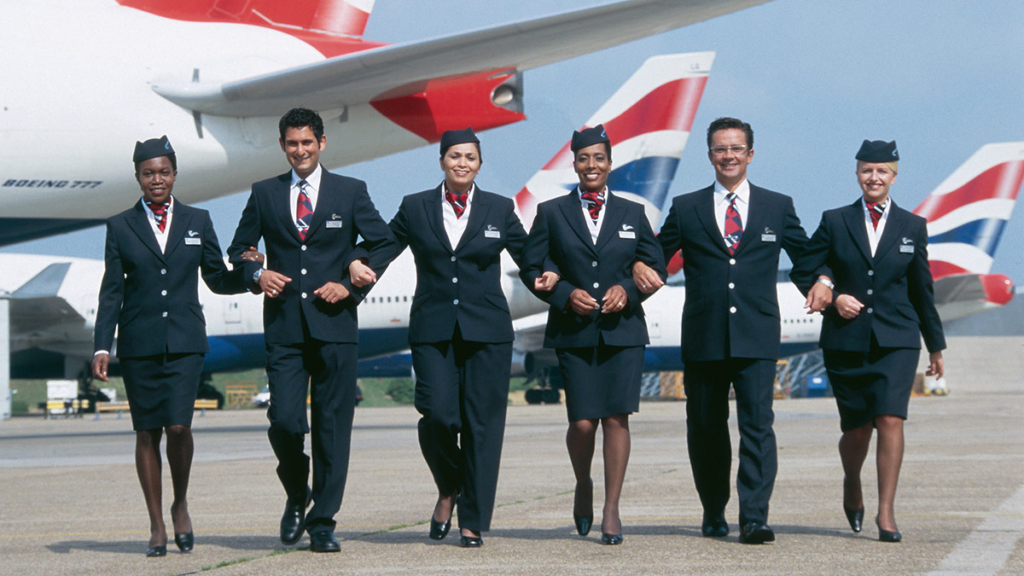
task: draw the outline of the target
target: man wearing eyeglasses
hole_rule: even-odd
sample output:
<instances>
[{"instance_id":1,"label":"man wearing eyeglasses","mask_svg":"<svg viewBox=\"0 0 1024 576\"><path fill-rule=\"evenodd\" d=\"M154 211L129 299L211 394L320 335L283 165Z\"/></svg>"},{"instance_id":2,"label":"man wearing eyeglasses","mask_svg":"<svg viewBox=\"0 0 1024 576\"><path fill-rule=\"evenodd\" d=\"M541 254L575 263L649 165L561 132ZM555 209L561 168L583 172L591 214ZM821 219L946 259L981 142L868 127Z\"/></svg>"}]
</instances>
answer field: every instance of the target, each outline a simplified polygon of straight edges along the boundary
<instances>
[{"instance_id":1,"label":"man wearing eyeglasses","mask_svg":"<svg viewBox=\"0 0 1024 576\"><path fill-rule=\"evenodd\" d=\"M780 314L776 289L780 252L784 248L792 261L799 258L808 239L788 196L749 184L746 172L754 157L753 132L748 123L729 117L714 120L707 130L708 156L717 176L714 185L675 198L658 237L667 260L681 250L685 282L681 351L685 366L684 385L687 401L687 433L690 462L703 509L702 534L707 537L726 537L730 531L723 512L730 496L731 445L728 424L730 383L735 391L740 441L738 483L740 542L754 544L775 541L774 533L768 524L768 508L777 470L776 441L772 426L775 367L780 347ZM652 291L661 285L660 278L641 263L634 266L634 279L641 291ZM831 301L831 289L818 283L807 301L811 310L819 311Z\"/></svg>"}]
</instances>

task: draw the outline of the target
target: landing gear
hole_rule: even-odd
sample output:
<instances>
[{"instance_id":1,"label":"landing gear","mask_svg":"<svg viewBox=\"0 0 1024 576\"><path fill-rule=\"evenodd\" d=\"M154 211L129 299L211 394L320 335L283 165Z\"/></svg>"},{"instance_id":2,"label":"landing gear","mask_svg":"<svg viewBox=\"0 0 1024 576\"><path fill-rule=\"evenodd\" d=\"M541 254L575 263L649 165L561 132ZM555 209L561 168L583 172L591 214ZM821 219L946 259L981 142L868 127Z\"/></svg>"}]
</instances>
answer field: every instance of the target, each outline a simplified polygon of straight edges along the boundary
<instances>
[{"instance_id":1,"label":"landing gear","mask_svg":"<svg viewBox=\"0 0 1024 576\"><path fill-rule=\"evenodd\" d=\"M525 399L527 403L532 405L539 404L558 404L561 400L560 390L562 386L561 374L557 366L542 368L534 379L538 387L530 389L525 392Z\"/></svg>"},{"instance_id":2,"label":"landing gear","mask_svg":"<svg viewBox=\"0 0 1024 576\"><path fill-rule=\"evenodd\" d=\"M80 412L85 413L96 413L96 402L109 402L111 399L94 385L91 364L86 363L83 369L79 371L76 377L78 384L79 393L77 397L78 401L88 400L88 402L80 402L81 407Z\"/></svg>"}]
</instances>

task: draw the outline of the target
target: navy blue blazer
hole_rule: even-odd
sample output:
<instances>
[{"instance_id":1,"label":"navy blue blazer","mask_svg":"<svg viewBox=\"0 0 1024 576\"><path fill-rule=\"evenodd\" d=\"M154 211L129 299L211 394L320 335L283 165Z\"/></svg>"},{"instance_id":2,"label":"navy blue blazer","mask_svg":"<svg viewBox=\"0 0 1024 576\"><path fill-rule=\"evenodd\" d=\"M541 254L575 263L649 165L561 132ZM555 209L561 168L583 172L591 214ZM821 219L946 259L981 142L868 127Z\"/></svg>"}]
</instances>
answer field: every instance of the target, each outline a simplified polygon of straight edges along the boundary
<instances>
[{"instance_id":1,"label":"navy blue blazer","mask_svg":"<svg viewBox=\"0 0 1024 576\"><path fill-rule=\"evenodd\" d=\"M240 270L228 272L208 211L188 206L175 198L165 252L161 252L141 200L132 208L108 219L105 252L105 270L100 289L94 336L94 350L111 350L116 326L118 328L117 355L122 358L142 357L170 353L205 353L209 352L204 315L198 297L198 271L202 271L203 280L212 291L219 294L245 293L246 286Z\"/></svg>"},{"instance_id":2,"label":"navy blue blazer","mask_svg":"<svg viewBox=\"0 0 1024 576\"><path fill-rule=\"evenodd\" d=\"M462 338L468 341L493 343L512 342L514 337L508 304L501 287L501 252L506 249L520 267L527 234L515 212L513 200L477 188L474 193L466 229L457 246L451 247L443 222L441 185L436 188L405 196L397 213L389 225L398 243L398 252L409 246L416 262L417 282L410 313L409 342L413 344L451 340L457 322Z\"/></svg>"},{"instance_id":3,"label":"navy blue blazer","mask_svg":"<svg viewBox=\"0 0 1024 576\"><path fill-rule=\"evenodd\" d=\"M639 292L632 279L632 264L640 259L666 278L665 262L642 205L611 193L604 207L606 211L596 246L583 213L577 188L568 194L540 203L528 239L520 276L532 291L534 280L545 271L558 271L561 278L552 292L533 292L550 305L544 345L549 348L595 347L601 342L613 346L642 346L649 342L642 301L649 296ZM584 290L600 303L607 290L615 284L625 289L629 303L619 312L602 314L599 309L585 316L576 315L569 305L570 294L577 288Z\"/></svg>"},{"instance_id":4,"label":"navy blue blazer","mask_svg":"<svg viewBox=\"0 0 1024 576\"><path fill-rule=\"evenodd\" d=\"M264 333L267 344L289 344L305 342L304 321L311 337L322 342L358 343L357 305L369 288L353 289L346 271L358 238L362 236L370 266L379 274L384 264L392 258L395 247L394 237L374 206L363 181L334 174L323 169L317 202L305 241L301 241L291 216L290 197L291 171L253 184L250 197L241 217L228 253L233 266L245 268L245 278L253 289L252 276L261 266L257 263L242 260L241 254L264 239L267 267L292 279L277 298L264 297ZM327 282L339 282L348 289L352 296L332 305L312 293Z\"/></svg>"},{"instance_id":5,"label":"navy blue blazer","mask_svg":"<svg viewBox=\"0 0 1024 576\"><path fill-rule=\"evenodd\" d=\"M934 303L932 278L927 253L927 224L925 219L892 204L875 255L871 256L862 203L859 199L851 205L824 212L819 226L808 244L804 258L794 267L790 277L805 294L813 285L825 265L835 285L834 298L842 294L852 295L865 306L854 320L843 319L833 306L825 311L820 340L821 348L868 353L872 334L882 348L920 348L921 334L930 353L946 348L942 325Z\"/></svg>"},{"instance_id":6,"label":"navy blue blazer","mask_svg":"<svg viewBox=\"0 0 1024 576\"><path fill-rule=\"evenodd\" d=\"M785 249L792 261L799 261L807 241L807 235L801 225L789 196L751 185L747 220L736 253L730 256L717 222L714 207L714 185L674 198L669 213L658 237L667 260L681 248L685 275L685 301L683 310L681 348L683 361L712 361L735 358L778 359L780 347L781 327L776 283L781 250Z\"/></svg>"}]
</instances>

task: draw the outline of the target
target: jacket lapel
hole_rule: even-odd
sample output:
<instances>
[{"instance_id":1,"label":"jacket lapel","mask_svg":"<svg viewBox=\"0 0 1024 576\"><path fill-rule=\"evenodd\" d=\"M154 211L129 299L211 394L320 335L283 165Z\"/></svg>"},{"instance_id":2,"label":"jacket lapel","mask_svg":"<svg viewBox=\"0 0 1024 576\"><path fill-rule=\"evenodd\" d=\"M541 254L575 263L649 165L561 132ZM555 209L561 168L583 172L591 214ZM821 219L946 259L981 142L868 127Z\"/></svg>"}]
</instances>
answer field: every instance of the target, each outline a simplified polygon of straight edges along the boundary
<instances>
[{"instance_id":1,"label":"jacket lapel","mask_svg":"<svg viewBox=\"0 0 1024 576\"><path fill-rule=\"evenodd\" d=\"M574 188L560 203L560 208L564 216L570 227L577 235L583 243L589 249L596 255L596 248L593 241L587 224L583 215L581 201L578 192L578 188Z\"/></svg>"},{"instance_id":2,"label":"jacket lapel","mask_svg":"<svg viewBox=\"0 0 1024 576\"><path fill-rule=\"evenodd\" d=\"M428 195L424 202L424 209L428 223L441 244L450 252L455 253L451 245L443 223L442 207L441 203L442 185L438 185L435 189L433 194Z\"/></svg>"},{"instance_id":3,"label":"jacket lapel","mask_svg":"<svg viewBox=\"0 0 1024 576\"><path fill-rule=\"evenodd\" d=\"M272 202L279 216L284 227L297 242L301 242L295 223L292 219L291 214L290 198L291 176L291 172L288 172L278 177L278 182L274 191Z\"/></svg>"},{"instance_id":4,"label":"jacket lapel","mask_svg":"<svg viewBox=\"0 0 1024 576\"><path fill-rule=\"evenodd\" d=\"M713 185L698 192L699 197L694 206L697 216L704 228L710 239L712 244L717 247L725 254L729 254L720 230L716 221L714 206L714 187Z\"/></svg>"},{"instance_id":5,"label":"jacket lapel","mask_svg":"<svg viewBox=\"0 0 1024 576\"><path fill-rule=\"evenodd\" d=\"M906 218L903 209L898 209L894 201L889 201L893 203L889 208L889 212L883 233L876 248L874 260L879 261L883 256L893 245L901 235L903 227L906 222Z\"/></svg>"},{"instance_id":6,"label":"jacket lapel","mask_svg":"<svg viewBox=\"0 0 1024 576\"><path fill-rule=\"evenodd\" d=\"M480 229L486 221L491 205L479 188L474 191L474 196L466 228L455 250L456 253L465 246Z\"/></svg>"},{"instance_id":7,"label":"jacket lapel","mask_svg":"<svg viewBox=\"0 0 1024 576\"><path fill-rule=\"evenodd\" d=\"M191 222L191 210L186 206L174 199L174 213L171 220L167 235L167 242L165 248L165 255L169 258L178 245L182 243L182 239Z\"/></svg>"},{"instance_id":8,"label":"jacket lapel","mask_svg":"<svg viewBox=\"0 0 1024 576\"><path fill-rule=\"evenodd\" d=\"M626 212L626 207L621 200L620 201L608 202L603 206L605 213L595 248L599 251L611 238L615 236L624 217ZM608 200L613 196L609 189Z\"/></svg>"},{"instance_id":9,"label":"jacket lapel","mask_svg":"<svg viewBox=\"0 0 1024 576\"><path fill-rule=\"evenodd\" d=\"M131 213L126 218L129 228L139 237L143 244L159 258L162 262L166 261L163 253L160 248L140 199Z\"/></svg>"},{"instance_id":10,"label":"jacket lapel","mask_svg":"<svg viewBox=\"0 0 1024 576\"><path fill-rule=\"evenodd\" d=\"M852 238L856 246L867 261L871 264L872 260L870 250L870 245L865 226L862 206L860 198L843 211L843 219Z\"/></svg>"}]
</instances>

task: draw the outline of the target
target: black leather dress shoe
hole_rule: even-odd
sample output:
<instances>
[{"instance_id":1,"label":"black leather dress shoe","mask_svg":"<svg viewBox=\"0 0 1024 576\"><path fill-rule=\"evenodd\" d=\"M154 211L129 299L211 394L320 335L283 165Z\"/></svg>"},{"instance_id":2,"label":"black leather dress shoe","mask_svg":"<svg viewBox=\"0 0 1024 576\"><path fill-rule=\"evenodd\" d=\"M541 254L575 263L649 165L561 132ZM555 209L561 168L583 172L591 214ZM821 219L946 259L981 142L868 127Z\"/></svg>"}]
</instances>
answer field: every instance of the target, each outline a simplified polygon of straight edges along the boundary
<instances>
[{"instance_id":1,"label":"black leather dress shoe","mask_svg":"<svg viewBox=\"0 0 1024 576\"><path fill-rule=\"evenodd\" d=\"M324 531L310 533L310 542L311 540L310 551L317 553L325 553L340 552L340 544L334 536L332 532Z\"/></svg>"},{"instance_id":2,"label":"black leather dress shoe","mask_svg":"<svg viewBox=\"0 0 1024 576\"><path fill-rule=\"evenodd\" d=\"M702 524L701 532L704 537L714 537L719 538L728 536L729 532L729 526L723 514L720 513L712 516L705 515Z\"/></svg>"},{"instance_id":3,"label":"black leather dress shoe","mask_svg":"<svg viewBox=\"0 0 1024 576\"><path fill-rule=\"evenodd\" d=\"M589 515L580 515L576 513L577 504L579 499L581 485L577 484L575 489L574 498L574 506L573 517L575 526L577 531L580 536L586 536L589 532L592 526L594 516L592 507ZM591 493L591 502L593 488L592 479L587 483L587 488Z\"/></svg>"},{"instance_id":4,"label":"black leather dress shoe","mask_svg":"<svg viewBox=\"0 0 1024 576\"><path fill-rule=\"evenodd\" d=\"M482 536L476 537L470 536L460 535L460 546L467 548L478 548L483 546L483 541Z\"/></svg>"},{"instance_id":5,"label":"black leather dress shoe","mask_svg":"<svg viewBox=\"0 0 1024 576\"><path fill-rule=\"evenodd\" d=\"M306 498L301 503L293 503L290 499L286 504L285 510L280 522L280 538L283 543L289 545L294 544L300 540L305 529L305 512L311 500L311 490L307 485Z\"/></svg>"},{"instance_id":6,"label":"black leather dress shoe","mask_svg":"<svg viewBox=\"0 0 1024 576\"><path fill-rule=\"evenodd\" d=\"M451 518L444 522L439 522L433 519L431 515L430 524L430 530L429 537L434 540L443 540L447 535L451 527Z\"/></svg>"},{"instance_id":7,"label":"black leather dress shoe","mask_svg":"<svg viewBox=\"0 0 1024 576\"><path fill-rule=\"evenodd\" d=\"M159 546L155 546L147 548L146 555L148 557L159 557L166 556L166 545Z\"/></svg>"},{"instance_id":8,"label":"black leather dress shoe","mask_svg":"<svg viewBox=\"0 0 1024 576\"><path fill-rule=\"evenodd\" d=\"M741 526L739 540L743 544L761 544L775 541L775 536L773 530L766 524L755 521L751 521Z\"/></svg>"},{"instance_id":9,"label":"black leather dress shoe","mask_svg":"<svg viewBox=\"0 0 1024 576\"><path fill-rule=\"evenodd\" d=\"M876 516L875 522L879 532L879 541L884 542L896 543L901 542L902 538L901 534L898 530L892 531L885 530L881 528Z\"/></svg>"},{"instance_id":10,"label":"black leather dress shoe","mask_svg":"<svg viewBox=\"0 0 1024 576\"><path fill-rule=\"evenodd\" d=\"M194 534L191 532L184 534L175 534L174 541L180 551L186 553L191 551L194 546Z\"/></svg>"},{"instance_id":11,"label":"black leather dress shoe","mask_svg":"<svg viewBox=\"0 0 1024 576\"><path fill-rule=\"evenodd\" d=\"M845 515L853 532L858 533L862 531L862 526L865 509L863 505L857 510L851 510L844 505L843 506Z\"/></svg>"}]
</instances>

